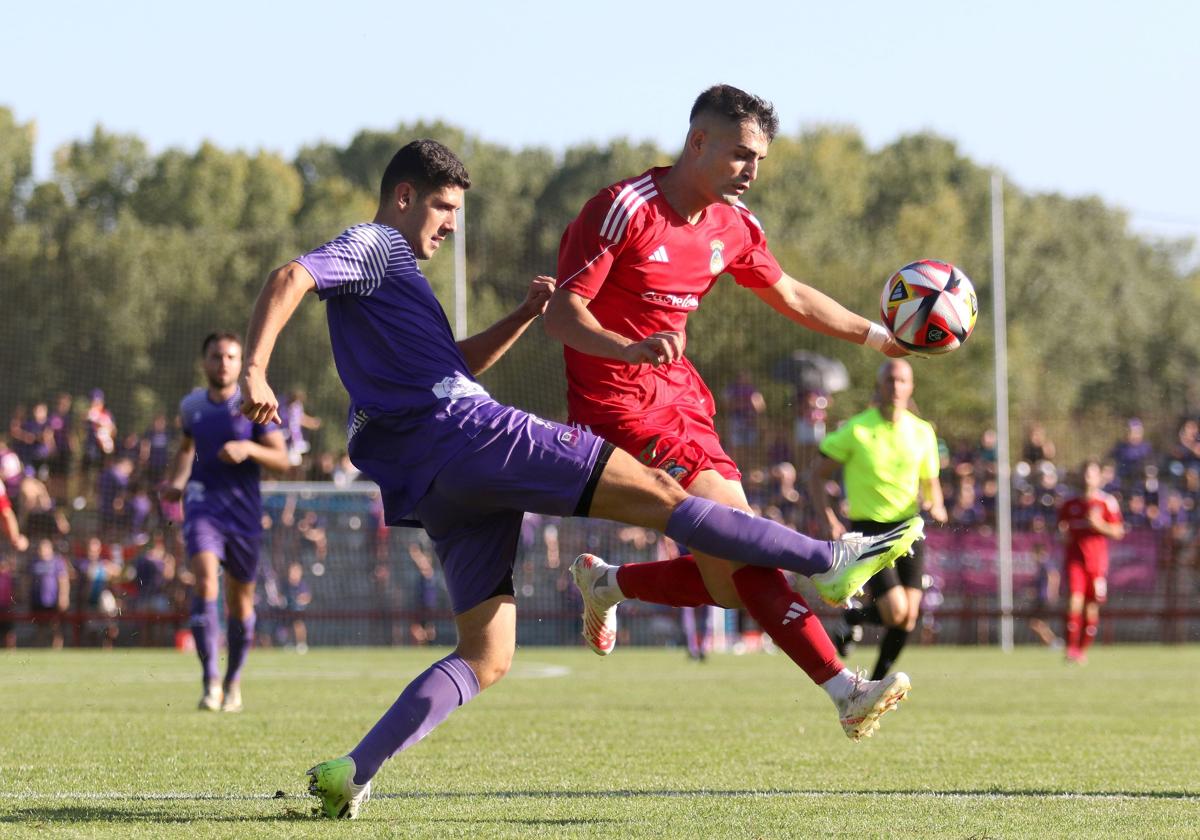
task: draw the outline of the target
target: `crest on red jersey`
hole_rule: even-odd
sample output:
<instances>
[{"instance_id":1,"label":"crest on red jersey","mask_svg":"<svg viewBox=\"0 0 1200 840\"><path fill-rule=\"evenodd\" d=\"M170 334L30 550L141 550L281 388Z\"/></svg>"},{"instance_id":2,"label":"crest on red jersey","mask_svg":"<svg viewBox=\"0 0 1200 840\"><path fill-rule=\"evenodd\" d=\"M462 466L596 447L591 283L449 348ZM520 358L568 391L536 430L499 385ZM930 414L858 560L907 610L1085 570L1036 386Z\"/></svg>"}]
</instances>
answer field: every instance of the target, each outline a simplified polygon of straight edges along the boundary
<instances>
[{"instance_id":1,"label":"crest on red jersey","mask_svg":"<svg viewBox=\"0 0 1200 840\"><path fill-rule=\"evenodd\" d=\"M723 242L719 239L715 239L710 242L711 253L710 260L710 272L714 275L719 274L724 267L723 250L725 246Z\"/></svg>"}]
</instances>

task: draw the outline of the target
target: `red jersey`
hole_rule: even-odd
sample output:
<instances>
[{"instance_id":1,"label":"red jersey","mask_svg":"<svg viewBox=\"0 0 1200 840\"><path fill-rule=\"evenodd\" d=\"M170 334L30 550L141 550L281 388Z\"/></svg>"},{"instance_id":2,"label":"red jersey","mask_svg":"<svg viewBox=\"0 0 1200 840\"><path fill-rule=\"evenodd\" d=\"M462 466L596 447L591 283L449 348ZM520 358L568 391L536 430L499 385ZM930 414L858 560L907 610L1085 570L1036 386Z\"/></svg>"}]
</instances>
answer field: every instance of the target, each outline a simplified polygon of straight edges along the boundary
<instances>
[{"instance_id":1,"label":"red jersey","mask_svg":"<svg viewBox=\"0 0 1200 840\"><path fill-rule=\"evenodd\" d=\"M1117 501L1112 495L1099 491L1095 495L1071 498L1063 502L1059 510L1058 521L1066 525L1068 537L1066 549L1066 563L1080 563L1089 573L1103 577L1107 575L1108 561L1108 538L1096 531L1088 520L1092 511L1099 511L1102 521L1112 524L1119 524L1123 521Z\"/></svg>"},{"instance_id":2,"label":"red jersey","mask_svg":"<svg viewBox=\"0 0 1200 840\"><path fill-rule=\"evenodd\" d=\"M721 276L728 275L742 287L765 288L776 284L783 272L768 249L762 226L743 205L710 204L695 224L689 224L662 196L657 182L669 170L664 166L610 186L592 198L565 231L560 244L557 285L590 300L589 311L604 328L636 341L660 331L685 331L688 316ZM687 358L666 366L634 365L584 354L565 346L570 421L587 425L614 421L686 401L711 416L715 410L712 394Z\"/></svg>"}]
</instances>

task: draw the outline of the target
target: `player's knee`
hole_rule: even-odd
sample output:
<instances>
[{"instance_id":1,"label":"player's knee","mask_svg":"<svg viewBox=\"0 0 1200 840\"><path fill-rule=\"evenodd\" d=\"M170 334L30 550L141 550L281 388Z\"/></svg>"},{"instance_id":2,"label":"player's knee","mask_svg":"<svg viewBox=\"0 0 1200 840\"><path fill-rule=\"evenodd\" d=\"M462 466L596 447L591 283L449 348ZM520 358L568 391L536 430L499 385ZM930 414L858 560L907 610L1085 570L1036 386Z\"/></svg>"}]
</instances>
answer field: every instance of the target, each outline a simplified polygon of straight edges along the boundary
<instances>
[{"instance_id":1,"label":"player's knee","mask_svg":"<svg viewBox=\"0 0 1200 840\"><path fill-rule=\"evenodd\" d=\"M513 653L509 652L491 652L481 657L467 660L476 676L481 691L500 681L511 669Z\"/></svg>"}]
</instances>

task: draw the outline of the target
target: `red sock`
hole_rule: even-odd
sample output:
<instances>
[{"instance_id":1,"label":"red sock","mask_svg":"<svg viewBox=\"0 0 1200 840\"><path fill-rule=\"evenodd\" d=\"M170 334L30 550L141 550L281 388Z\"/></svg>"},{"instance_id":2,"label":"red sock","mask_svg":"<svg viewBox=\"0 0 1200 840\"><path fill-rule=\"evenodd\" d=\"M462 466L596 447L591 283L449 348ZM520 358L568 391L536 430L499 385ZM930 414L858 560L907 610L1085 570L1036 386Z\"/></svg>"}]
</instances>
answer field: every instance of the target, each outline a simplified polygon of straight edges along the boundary
<instances>
[{"instance_id":1,"label":"red sock","mask_svg":"<svg viewBox=\"0 0 1200 840\"><path fill-rule=\"evenodd\" d=\"M691 555L683 555L677 559L639 563L630 563L619 566L616 575L618 585L622 593L627 597L645 602L680 607L691 607L707 605L717 605L707 589L697 565Z\"/></svg>"},{"instance_id":2,"label":"red sock","mask_svg":"<svg viewBox=\"0 0 1200 840\"><path fill-rule=\"evenodd\" d=\"M731 576L737 591L748 612L779 647L819 685L841 672L844 666L822 624L801 596L791 589L784 574L776 569L745 566Z\"/></svg>"},{"instance_id":3,"label":"red sock","mask_svg":"<svg viewBox=\"0 0 1200 840\"><path fill-rule=\"evenodd\" d=\"M1095 639L1098 631L1098 620L1094 620L1089 617L1085 619L1082 637L1080 647L1081 651L1086 651Z\"/></svg>"},{"instance_id":4,"label":"red sock","mask_svg":"<svg viewBox=\"0 0 1200 840\"><path fill-rule=\"evenodd\" d=\"M1082 626L1082 617L1080 613L1068 612L1065 624L1065 630L1067 650L1079 650L1081 646Z\"/></svg>"}]
</instances>

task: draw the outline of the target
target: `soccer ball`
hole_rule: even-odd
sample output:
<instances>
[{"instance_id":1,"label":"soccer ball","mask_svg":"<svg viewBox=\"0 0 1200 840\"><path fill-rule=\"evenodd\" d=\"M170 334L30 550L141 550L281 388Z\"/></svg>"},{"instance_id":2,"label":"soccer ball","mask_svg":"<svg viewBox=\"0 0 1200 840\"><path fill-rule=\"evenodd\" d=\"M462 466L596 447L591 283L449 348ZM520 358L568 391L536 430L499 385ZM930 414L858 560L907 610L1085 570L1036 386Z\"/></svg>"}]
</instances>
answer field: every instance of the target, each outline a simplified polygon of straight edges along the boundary
<instances>
[{"instance_id":1,"label":"soccer ball","mask_svg":"<svg viewBox=\"0 0 1200 840\"><path fill-rule=\"evenodd\" d=\"M977 297L971 281L961 270L949 263L935 260L921 260L906 265L893 274L885 284L881 297L881 313L884 324L899 344L910 352L932 355L947 353L959 347L970 335L975 325L978 311Z\"/></svg>"}]
</instances>

